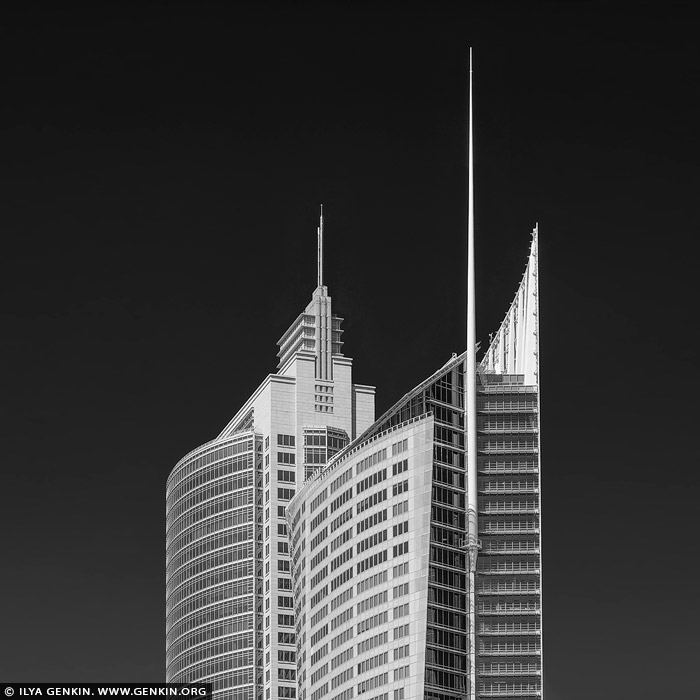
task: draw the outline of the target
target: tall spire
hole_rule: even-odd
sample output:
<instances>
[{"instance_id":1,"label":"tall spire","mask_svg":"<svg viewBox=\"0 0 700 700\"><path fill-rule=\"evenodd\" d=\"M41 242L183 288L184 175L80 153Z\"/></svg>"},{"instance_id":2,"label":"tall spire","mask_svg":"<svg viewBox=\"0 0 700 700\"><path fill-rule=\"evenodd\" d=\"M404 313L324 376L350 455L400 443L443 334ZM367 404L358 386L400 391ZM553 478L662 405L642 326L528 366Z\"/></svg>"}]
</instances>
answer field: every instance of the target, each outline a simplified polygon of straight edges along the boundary
<instances>
[{"instance_id":1,"label":"tall spire","mask_svg":"<svg viewBox=\"0 0 700 700\"><path fill-rule=\"evenodd\" d=\"M473 127L472 104L472 51L470 47L469 58L469 81L468 190L467 301L466 373L465 371L466 395L467 463L468 471L468 537L470 544L476 544L477 534L477 508L476 491L477 487L476 470L476 329L475 306L475 272L474 249L474 188L473 165Z\"/></svg>"},{"instance_id":2,"label":"tall spire","mask_svg":"<svg viewBox=\"0 0 700 700\"><path fill-rule=\"evenodd\" d=\"M467 529L466 546L468 561L469 597L468 620L469 638L469 700L476 700L476 633L475 578L477 557L479 545L478 535L477 484L476 375L476 338L475 293L474 226L473 130L472 107L472 50L470 46L469 58L468 192L467 291L467 322L465 388L465 422L467 453L466 457L467 477Z\"/></svg>"},{"instance_id":3,"label":"tall spire","mask_svg":"<svg viewBox=\"0 0 700 700\"><path fill-rule=\"evenodd\" d=\"M317 287L323 287L323 206L321 203L320 208L320 218L319 225L317 229L318 238L317 259Z\"/></svg>"}]
</instances>

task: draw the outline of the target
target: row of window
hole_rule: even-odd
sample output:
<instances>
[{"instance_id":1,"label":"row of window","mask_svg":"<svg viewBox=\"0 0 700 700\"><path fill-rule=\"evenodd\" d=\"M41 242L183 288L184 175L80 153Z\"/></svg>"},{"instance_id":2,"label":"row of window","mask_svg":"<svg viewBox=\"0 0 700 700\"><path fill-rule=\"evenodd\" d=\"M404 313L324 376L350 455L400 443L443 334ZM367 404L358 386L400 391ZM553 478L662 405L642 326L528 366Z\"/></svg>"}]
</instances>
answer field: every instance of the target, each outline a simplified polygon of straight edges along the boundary
<instances>
[{"instance_id":1,"label":"row of window","mask_svg":"<svg viewBox=\"0 0 700 700\"><path fill-rule=\"evenodd\" d=\"M174 642L183 635L196 628L203 628L225 618L252 612L253 608L253 595L248 595L232 599L230 593L241 595L238 591L230 590L228 596L222 599L220 604L207 607L203 610L194 614L176 623L172 621L166 639L167 648ZM249 586L241 587L242 591L248 592ZM216 597L221 599L221 595Z\"/></svg>"},{"instance_id":2,"label":"row of window","mask_svg":"<svg viewBox=\"0 0 700 700\"><path fill-rule=\"evenodd\" d=\"M167 513L166 520L166 527L170 527L179 517L201 504L224 494L243 489L251 488L253 484L253 476L252 471L247 471L204 485L189 493L178 501Z\"/></svg>"},{"instance_id":3,"label":"row of window","mask_svg":"<svg viewBox=\"0 0 700 700\"><path fill-rule=\"evenodd\" d=\"M345 603L353 597L353 590L352 586L331 600L331 611L339 607Z\"/></svg>"},{"instance_id":4,"label":"row of window","mask_svg":"<svg viewBox=\"0 0 700 700\"><path fill-rule=\"evenodd\" d=\"M376 647L384 644L388 642L388 631L383 631L357 644L357 652L358 656Z\"/></svg>"},{"instance_id":5,"label":"row of window","mask_svg":"<svg viewBox=\"0 0 700 700\"><path fill-rule=\"evenodd\" d=\"M253 564L251 560L247 560L230 566L226 566L214 571L206 571L195 578L188 581L175 591L167 598L166 605L166 614L168 614L182 601L189 597L198 593L203 590L216 586L220 586L230 581L238 579L246 578L253 575Z\"/></svg>"},{"instance_id":6,"label":"row of window","mask_svg":"<svg viewBox=\"0 0 700 700\"><path fill-rule=\"evenodd\" d=\"M320 504L324 501L327 496L327 489L325 488L311 501L310 508L310 512L313 513Z\"/></svg>"},{"instance_id":7,"label":"row of window","mask_svg":"<svg viewBox=\"0 0 700 700\"><path fill-rule=\"evenodd\" d=\"M335 538L331 543L331 552L335 551L339 547L346 543L352 536L352 527L350 527Z\"/></svg>"},{"instance_id":8,"label":"row of window","mask_svg":"<svg viewBox=\"0 0 700 700\"><path fill-rule=\"evenodd\" d=\"M333 670L339 666L345 663L349 660L354 657L354 648L350 647L335 657L331 661L331 669Z\"/></svg>"},{"instance_id":9,"label":"row of window","mask_svg":"<svg viewBox=\"0 0 700 700\"><path fill-rule=\"evenodd\" d=\"M396 456L396 455L408 450L408 439L404 439L392 444L391 448L392 456Z\"/></svg>"},{"instance_id":10,"label":"row of window","mask_svg":"<svg viewBox=\"0 0 700 700\"><path fill-rule=\"evenodd\" d=\"M356 475L358 475L386 458L388 449L384 448L365 458L356 464Z\"/></svg>"},{"instance_id":11,"label":"row of window","mask_svg":"<svg viewBox=\"0 0 700 700\"><path fill-rule=\"evenodd\" d=\"M231 475L244 470L252 469L253 465L252 459L252 455L243 455L212 464L209 468L196 472L187 478L183 480L174 488L169 492L166 504L167 511L185 494L194 490L203 484L214 481L222 477Z\"/></svg>"},{"instance_id":12,"label":"row of window","mask_svg":"<svg viewBox=\"0 0 700 700\"><path fill-rule=\"evenodd\" d=\"M169 561L166 570L166 579L183 564L211 551L253 539L253 524L249 523L241 527L232 528L222 532L219 532L197 541L183 550Z\"/></svg>"},{"instance_id":13,"label":"row of window","mask_svg":"<svg viewBox=\"0 0 700 700\"><path fill-rule=\"evenodd\" d=\"M332 513L336 510L342 505L348 501L352 498L352 487L343 493L331 502L330 507L330 512Z\"/></svg>"},{"instance_id":14,"label":"row of window","mask_svg":"<svg viewBox=\"0 0 700 700\"><path fill-rule=\"evenodd\" d=\"M249 598L253 593L253 579L242 578L235 581L214 586L207 588L198 594L188 598L177 605L172 606L165 621L172 633L176 623L191 614L210 605L242 596Z\"/></svg>"},{"instance_id":15,"label":"row of window","mask_svg":"<svg viewBox=\"0 0 700 700\"><path fill-rule=\"evenodd\" d=\"M253 507L248 507L231 512L224 513L214 518L211 518L200 524L192 527L176 536L171 537L168 532L166 558L168 561L182 549L196 540L211 534L247 523L252 523L253 519Z\"/></svg>"},{"instance_id":16,"label":"row of window","mask_svg":"<svg viewBox=\"0 0 700 700\"><path fill-rule=\"evenodd\" d=\"M343 473L332 482L330 486L330 494L335 493L334 492L348 481L352 476L352 467Z\"/></svg>"},{"instance_id":17,"label":"row of window","mask_svg":"<svg viewBox=\"0 0 700 700\"><path fill-rule=\"evenodd\" d=\"M250 614L246 614L239 617L222 620L198 629L194 632L187 635L169 648L166 655L166 663L169 664L181 654L193 647L197 646L206 642L252 630L253 626L253 616Z\"/></svg>"},{"instance_id":18,"label":"row of window","mask_svg":"<svg viewBox=\"0 0 700 700\"><path fill-rule=\"evenodd\" d=\"M356 534L359 534L367 529L379 524L387 519L387 510L385 509L379 511L357 523L356 530Z\"/></svg>"},{"instance_id":19,"label":"row of window","mask_svg":"<svg viewBox=\"0 0 700 700\"><path fill-rule=\"evenodd\" d=\"M320 531L312 538L311 543L311 551L313 551L327 536L329 528L325 527Z\"/></svg>"},{"instance_id":20,"label":"row of window","mask_svg":"<svg viewBox=\"0 0 700 700\"><path fill-rule=\"evenodd\" d=\"M186 462L175 468L169 477L167 495L185 478L202 467L208 465L244 452L253 452L253 443L252 439L245 439L239 442L212 450L188 462Z\"/></svg>"},{"instance_id":21,"label":"row of window","mask_svg":"<svg viewBox=\"0 0 700 700\"><path fill-rule=\"evenodd\" d=\"M357 553L359 554L373 547L386 541L387 539L387 530L385 529L370 536L357 543ZM394 531L396 531L396 526L394 526Z\"/></svg>"},{"instance_id":22,"label":"row of window","mask_svg":"<svg viewBox=\"0 0 700 700\"><path fill-rule=\"evenodd\" d=\"M188 580L203 572L235 562L253 557L253 542L244 542L221 550L217 550L188 564L183 566L167 581L166 588L167 595L171 593Z\"/></svg>"},{"instance_id":23,"label":"row of window","mask_svg":"<svg viewBox=\"0 0 700 700\"><path fill-rule=\"evenodd\" d=\"M387 479L387 472L386 468L384 468L357 482L355 489L358 495L369 488Z\"/></svg>"}]
</instances>

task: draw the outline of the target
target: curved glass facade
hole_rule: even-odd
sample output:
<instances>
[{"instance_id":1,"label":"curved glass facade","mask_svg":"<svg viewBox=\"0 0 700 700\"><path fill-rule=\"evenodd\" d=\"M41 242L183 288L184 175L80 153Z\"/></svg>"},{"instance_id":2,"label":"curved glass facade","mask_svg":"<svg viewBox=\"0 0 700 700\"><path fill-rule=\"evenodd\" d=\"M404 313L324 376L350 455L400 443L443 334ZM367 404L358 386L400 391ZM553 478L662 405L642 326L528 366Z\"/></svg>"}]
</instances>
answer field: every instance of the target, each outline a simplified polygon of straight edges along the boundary
<instances>
[{"instance_id":1,"label":"curved glass facade","mask_svg":"<svg viewBox=\"0 0 700 700\"><path fill-rule=\"evenodd\" d=\"M262 475L262 442L253 432L246 431L227 438L208 443L190 453L175 466L167 482L166 501L166 681L171 682L211 681L216 699L253 700L256 641L261 637L262 624L256 600L261 593L260 526L262 519L261 485Z\"/></svg>"}]
</instances>

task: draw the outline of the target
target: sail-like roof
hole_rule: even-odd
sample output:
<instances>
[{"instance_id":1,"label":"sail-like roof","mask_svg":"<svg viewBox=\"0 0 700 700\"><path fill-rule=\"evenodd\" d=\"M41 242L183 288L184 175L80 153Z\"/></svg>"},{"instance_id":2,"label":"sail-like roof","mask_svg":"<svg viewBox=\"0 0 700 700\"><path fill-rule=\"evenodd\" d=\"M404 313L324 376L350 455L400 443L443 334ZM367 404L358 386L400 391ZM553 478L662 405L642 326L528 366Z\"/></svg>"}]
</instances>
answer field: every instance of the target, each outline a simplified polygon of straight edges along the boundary
<instances>
[{"instance_id":1,"label":"sail-like roof","mask_svg":"<svg viewBox=\"0 0 700 700\"><path fill-rule=\"evenodd\" d=\"M489 347L480 364L480 370L487 373L508 374L523 374L525 384L534 385L538 384L539 365L538 354L538 232L537 225L534 230L530 252L526 269L513 301L497 333L493 336Z\"/></svg>"}]
</instances>

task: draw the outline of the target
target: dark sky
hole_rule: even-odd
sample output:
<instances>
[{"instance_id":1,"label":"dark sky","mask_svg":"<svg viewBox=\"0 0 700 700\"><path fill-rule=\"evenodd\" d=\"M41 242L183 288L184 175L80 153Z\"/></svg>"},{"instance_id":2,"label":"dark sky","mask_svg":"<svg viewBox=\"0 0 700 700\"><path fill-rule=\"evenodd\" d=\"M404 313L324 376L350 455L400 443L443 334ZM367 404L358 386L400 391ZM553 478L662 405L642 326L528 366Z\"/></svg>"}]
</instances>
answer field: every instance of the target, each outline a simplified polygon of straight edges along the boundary
<instances>
[{"instance_id":1,"label":"dark sky","mask_svg":"<svg viewBox=\"0 0 700 700\"><path fill-rule=\"evenodd\" d=\"M326 213L326 277L336 312L345 317L345 353L354 358L355 381L376 385L378 414L464 347L467 53L474 46L478 339L497 329L523 273L532 228L540 223L546 700L697 698L697 604L698 380L697 241L700 234L699 52L692 9L667 3L629 5L628 12L593 3L431 5L422 11L398 5L364 12L354 4L284 5L200 4L96 4L58 10L32 4L3 16L0 145L2 480L0 594L0 680L161 681L164 673L164 483L171 468L187 451L214 437L276 364L276 341L306 304L315 285L315 236L319 202Z\"/></svg>"}]
</instances>

